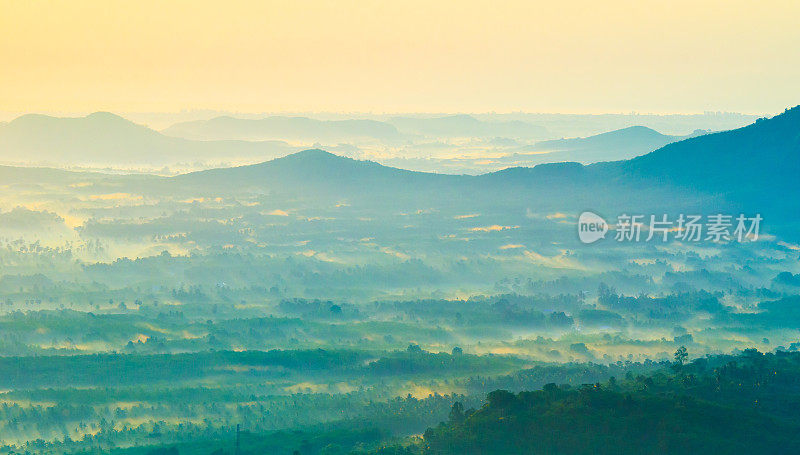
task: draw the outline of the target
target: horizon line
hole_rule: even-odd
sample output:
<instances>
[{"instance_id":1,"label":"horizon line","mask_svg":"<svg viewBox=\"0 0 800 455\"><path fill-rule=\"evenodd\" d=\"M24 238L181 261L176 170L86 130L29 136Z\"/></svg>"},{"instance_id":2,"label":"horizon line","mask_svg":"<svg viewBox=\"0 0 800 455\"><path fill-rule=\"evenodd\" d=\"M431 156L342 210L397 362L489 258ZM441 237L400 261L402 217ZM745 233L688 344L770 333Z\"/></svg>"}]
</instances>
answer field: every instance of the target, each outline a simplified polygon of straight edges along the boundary
<instances>
[{"instance_id":1,"label":"horizon line","mask_svg":"<svg viewBox=\"0 0 800 455\"><path fill-rule=\"evenodd\" d=\"M441 111L425 110L415 111L399 110L395 111L343 110L289 110L241 111L205 108L185 108L178 110L149 111L145 110L113 110L98 108L93 110L36 110L24 111L0 110L0 118L12 119L31 114L44 115L56 117L81 117L97 113L112 113L120 116L133 115L177 115L200 114L239 115L252 116L256 115L275 116L330 115L394 116L399 115L512 115L586 115L595 116L610 115L633 116L673 116L718 115L761 116L779 114L781 110L770 112L752 112L721 110L687 111L641 111L637 110L625 111L586 111L574 110L552 111L520 110L490 111Z\"/></svg>"}]
</instances>

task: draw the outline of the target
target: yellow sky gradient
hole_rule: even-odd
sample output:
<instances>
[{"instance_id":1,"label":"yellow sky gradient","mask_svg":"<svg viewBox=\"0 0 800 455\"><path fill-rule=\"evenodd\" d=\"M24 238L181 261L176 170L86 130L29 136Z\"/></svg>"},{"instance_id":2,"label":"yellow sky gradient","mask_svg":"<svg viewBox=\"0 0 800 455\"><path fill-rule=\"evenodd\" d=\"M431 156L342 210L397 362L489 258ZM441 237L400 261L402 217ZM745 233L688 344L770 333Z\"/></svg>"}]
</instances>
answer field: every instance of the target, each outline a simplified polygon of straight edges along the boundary
<instances>
[{"instance_id":1,"label":"yellow sky gradient","mask_svg":"<svg viewBox=\"0 0 800 455\"><path fill-rule=\"evenodd\" d=\"M280 1L82 1L0 0L0 111L171 111L194 108L255 112L302 111L355 111L500 112L518 110L542 112L696 112L710 109L769 114L800 102L800 3L796 1L508 1Z\"/></svg>"}]
</instances>

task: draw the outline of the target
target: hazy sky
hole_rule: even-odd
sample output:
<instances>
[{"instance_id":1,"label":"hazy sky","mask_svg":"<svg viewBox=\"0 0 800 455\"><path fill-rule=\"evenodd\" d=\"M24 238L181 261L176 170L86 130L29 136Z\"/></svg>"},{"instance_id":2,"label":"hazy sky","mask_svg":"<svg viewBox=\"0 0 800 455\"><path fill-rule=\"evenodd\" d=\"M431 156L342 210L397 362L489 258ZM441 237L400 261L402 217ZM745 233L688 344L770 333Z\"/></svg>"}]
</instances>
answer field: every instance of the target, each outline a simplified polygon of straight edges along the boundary
<instances>
[{"instance_id":1,"label":"hazy sky","mask_svg":"<svg viewBox=\"0 0 800 455\"><path fill-rule=\"evenodd\" d=\"M697 112L711 109L766 114L800 103L800 1L666 1L445 1L219 1L82 1L0 0L0 111L174 111L190 107L248 112L305 111L453 111L618 112Z\"/></svg>"}]
</instances>

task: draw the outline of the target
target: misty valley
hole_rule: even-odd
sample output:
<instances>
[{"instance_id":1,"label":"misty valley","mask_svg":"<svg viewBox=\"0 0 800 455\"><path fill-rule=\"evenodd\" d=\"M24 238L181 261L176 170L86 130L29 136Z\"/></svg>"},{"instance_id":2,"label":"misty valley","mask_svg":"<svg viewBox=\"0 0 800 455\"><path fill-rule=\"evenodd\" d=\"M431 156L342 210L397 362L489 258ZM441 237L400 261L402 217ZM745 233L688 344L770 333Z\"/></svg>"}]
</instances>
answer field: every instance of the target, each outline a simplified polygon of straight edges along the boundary
<instances>
[{"instance_id":1,"label":"misty valley","mask_svg":"<svg viewBox=\"0 0 800 455\"><path fill-rule=\"evenodd\" d=\"M4 453L225 454L261 453L348 454L676 453L704 450L780 453L800 435L800 261L797 176L800 171L800 110L796 108L738 129L716 133L705 132L645 145L655 151L618 156L590 141L573 150L595 150L584 164L555 161L533 167L503 166L503 162L457 174L412 171L316 149L288 150L269 161L176 174L3 166L0 170L0 433ZM682 214L760 216L760 233L738 240L732 234L724 241L674 239L671 231L633 241L615 240L623 213L675 218ZM229 120L216 136L194 124L180 124L170 130L201 141L253 139L259 125ZM578 217L587 210L602 215L609 224L592 224L592 232L610 231L591 245L579 240ZM441 120L394 119L403 134L442 135ZM317 125L331 140L367 134ZM368 123L347 128L373 128L397 141L395 129ZM501 126L509 136L520 137L513 123ZM256 142L235 144L261 154ZM30 136L43 137L50 125Z\"/></svg>"}]
</instances>

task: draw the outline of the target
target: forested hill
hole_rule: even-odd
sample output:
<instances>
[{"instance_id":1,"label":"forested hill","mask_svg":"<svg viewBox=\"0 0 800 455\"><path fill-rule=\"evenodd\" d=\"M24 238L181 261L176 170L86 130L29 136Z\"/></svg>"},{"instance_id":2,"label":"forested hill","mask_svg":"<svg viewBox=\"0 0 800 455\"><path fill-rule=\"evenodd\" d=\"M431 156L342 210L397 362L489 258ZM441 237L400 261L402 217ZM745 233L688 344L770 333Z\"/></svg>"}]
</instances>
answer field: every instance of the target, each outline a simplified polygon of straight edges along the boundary
<instances>
[{"instance_id":1,"label":"forested hill","mask_svg":"<svg viewBox=\"0 0 800 455\"><path fill-rule=\"evenodd\" d=\"M763 354L749 349L741 357L723 356L699 359L688 365L674 364L672 368L647 377L639 376L571 389L550 384L540 391L515 394L501 390L490 393L484 406L477 410L463 410L455 405L450 421L425 432L425 454L498 454L557 453L580 454L605 453L719 453L780 454L800 443L800 422L795 411L800 393L800 353Z\"/></svg>"},{"instance_id":2,"label":"forested hill","mask_svg":"<svg viewBox=\"0 0 800 455\"><path fill-rule=\"evenodd\" d=\"M684 364L683 348L676 351L676 361L650 373L639 374L630 370L624 376L603 382L576 386L548 384L539 390L514 393L501 389L488 393L484 404L476 408L458 401L453 404L447 421L427 430L421 437L399 438L377 424L377 420L345 420L300 431L265 434L244 433L240 452L244 455L268 452L307 455L485 455L653 453L666 454L713 453L720 455L735 454L787 454L800 444L800 418L796 411L800 398L800 352L779 352L763 354L751 348L738 355L707 356ZM230 441L192 441L166 447L143 447L116 451L130 455L205 455L229 453ZM408 411L404 407L393 411L397 417Z\"/></svg>"},{"instance_id":3,"label":"forested hill","mask_svg":"<svg viewBox=\"0 0 800 455\"><path fill-rule=\"evenodd\" d=\"M741 454L787 454L800 444L800 419L796 412L800 396L800 353L761 353L751 348L738 356L717 356L698 359L684 366L678 361L669 368L647 376L638 375L572 388L550 384L541 390L514 394L502 389L489 393L486 404L477 410L454 404L449 421L426 431L423 442L414 449L428 455L473 454L491 455L536 454L692 453Z\"/></svg>"}]
</instances>

